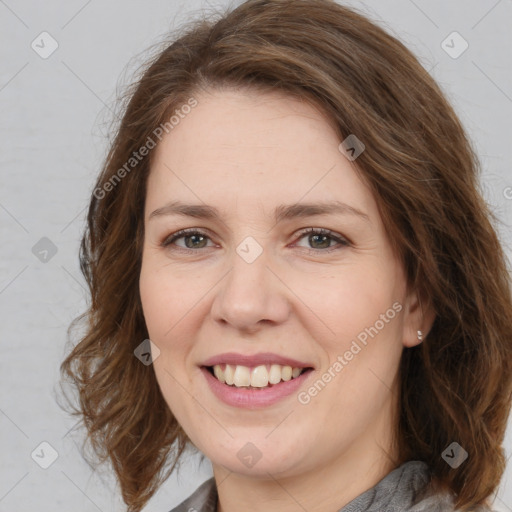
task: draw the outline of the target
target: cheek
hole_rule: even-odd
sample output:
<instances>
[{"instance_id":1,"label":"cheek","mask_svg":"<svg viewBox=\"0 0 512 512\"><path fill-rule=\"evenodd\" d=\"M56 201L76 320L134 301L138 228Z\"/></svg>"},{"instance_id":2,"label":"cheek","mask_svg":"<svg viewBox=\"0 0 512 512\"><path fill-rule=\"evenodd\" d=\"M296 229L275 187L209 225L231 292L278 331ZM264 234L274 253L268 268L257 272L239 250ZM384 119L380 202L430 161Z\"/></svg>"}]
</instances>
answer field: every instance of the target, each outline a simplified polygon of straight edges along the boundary
<instances>
[{"instance_id":1,"label":"cheek","mask_svg":"<svg viewBox=\"0 0 512 512\"><path fill-rule=\"evenodd\" d=\"M147 258L142 267L139 282L139 288L143 312L149 338L156 344L160 351L160 355L155 361L154 366L157 377L169 393L176 383L167 373L174 375L182 381L190 378L195 369L191 362L191 355L195 347L195 341L204 319L206 303L205 295L210 285L206 276L171 268L167 262L162 263L161 258ZM179 387L173 391L180 392Z\"/></svg>"},{"instance_id":2,"label":"cheek","mask_svg":"<svg viewBox=\"0 0 512 512\"><path fill-rule=\"evenodd\" d=\"M140 296L144 315L149 334L155 338L162 341L175 330L175 325L190 312L195 302L197 302L199 290L195 286L191 286L187 278L181 277L175 272L171 272L164 266L154 264L149 257L147 262L143 262L139 283Z\"/></svg>"},{"instance_id":3,"label":"cheek","mask_svg":"<svg viewBox=\"0 0 512 512\"><path fill-rule=\"evenodd\" d=\"M158 274L143 267L140 278L139 287L141 300L144 317L150 338L153 340L160 339L164 331L166 325L168 330L172 324L172 318L169 318L169 297L166 291L166 284L158 279Z\"/></svg>"},{"instance_id":4,"label":"cheek","mask_svg":"<svg viewBox=\"0 0 512 512\"><path fill-rule=\"evenodd\" d=\"M191 374L188 370L186 362L191 346L190 340L194 339L187 330L192 324L194 317L190 304L197 301L196 294L191 293L190 287L182 286L179 279L173 276L163 264L153 265L149 257L142 266L139 282L139 288L143 312L149 338L160 350L159 356L154 360L153 367L156 377L165 399L170 409L180 422L187 422L183 412L186 402L186 396L183 392L183 387L190 387Z\"/></svg>"},{"instance_id":5,"label":"cheek","mask_svg":"<svg viewBox=\"0 0 512 512\"><path fill-rule=\"evenodd\" d=\"M398 366L402 349L401 339L403 300L399 269L393 265L379 265L376 260L375 264L362 266L361 268L351 267L349 271L339 273L324 282L330 283L322 294L312 286L304 292L311 309L317 312L323 323L330 329L322 339L322 344L328 358L324 373L332 373L324 376L333 383L326 385L329 389L319 402L332 403L332 415L342 416L349 410L360 410L361 421L373 414L376 407L388 398ZM368 404L365 410L360 409L363 403Z\"/></svg>"},{"instance_id":6,"label":"cheek","mask_svg":"<svg viewBox=\"0 0 512 512\"><path fill-rule=\"evenodd\" d=\"M328 328L327 337L338 340L347 340L355 338L358 334L379 321L380 316L393 307L394 303L402 299L398 276L394 268L386 269L377 265L366 265L359 267L353 266L342 269L335 274L321 278L303 280L300 296L306 297L305 303L317 314L320 321ZM389 331L388 327L393 322L388 322L384 331ZM395 317L394 310L390 314Z\"/></svg>"}]
</instances>

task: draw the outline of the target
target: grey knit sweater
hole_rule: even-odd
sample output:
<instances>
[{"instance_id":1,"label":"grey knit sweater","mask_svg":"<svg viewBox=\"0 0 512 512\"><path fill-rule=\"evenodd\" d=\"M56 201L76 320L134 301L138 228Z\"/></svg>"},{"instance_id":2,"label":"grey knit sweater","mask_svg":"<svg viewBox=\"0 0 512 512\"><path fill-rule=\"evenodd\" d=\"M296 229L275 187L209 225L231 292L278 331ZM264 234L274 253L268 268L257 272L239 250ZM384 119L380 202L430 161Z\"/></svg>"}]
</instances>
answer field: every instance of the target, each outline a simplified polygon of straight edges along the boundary
<instances>
[{"instance_id":1,"label":"grey knit sweater","mask_svg":"<svg viewBox=\"0 0 512 512\"><path fill-rule=\"evenodd\" d=\"M453 497L449 494L433 494L428 492L428 485L430 481L430 474L427 464L421 461L409 461L392 471L372 488L364 492L337 512L456 512L453 505ZM217 491L213 477L201 485L191 496L170 512L217 512ZM485 507L475 507L474 512L493 512Z\"/></svg>"}]
</instances>

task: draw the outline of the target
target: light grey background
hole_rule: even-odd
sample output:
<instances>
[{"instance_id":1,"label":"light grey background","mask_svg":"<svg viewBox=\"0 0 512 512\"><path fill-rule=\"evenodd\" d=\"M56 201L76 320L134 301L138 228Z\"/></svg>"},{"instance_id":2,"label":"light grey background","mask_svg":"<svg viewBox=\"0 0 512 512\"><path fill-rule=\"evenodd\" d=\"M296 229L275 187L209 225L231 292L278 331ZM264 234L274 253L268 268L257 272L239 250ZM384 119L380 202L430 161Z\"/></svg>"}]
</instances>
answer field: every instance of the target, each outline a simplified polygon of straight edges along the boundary
<instances>
[{"instance_id":1,"label":"light grey background","mask_svg":"<svg viewBox=\"0 0 512 512\"><path fill-rule=\"evenodd\" d=\"M33 0L0 0L0 172L1 271L0 276L1 345L0 458L0 511L17 512L67 510L83 512L124 510L115 482L109 474L95 475L77 452L82 440L80 431L72 430L74 420L67 417L55 403L59 366L65 352L66 330L72 318L84 310L86 293L78 265L77 253L88 198L107 147L108 129L117 92L144 57L143 51L188 17L228 2L175 1L78 0L37 2ZM510 258L512 195L510 122L512 116L511 49L512 0L371 0L363 1L343 2L360 8L406 43L445 90L467 128L483 164L485 195L502 221L500 232ZM185 461L179 478L171 477L146 508L147 512L167 512L212 474L209 462L199 467L197 455ZM495 510L512 511L512 468L510 463L495 504ZM30 455L45 440L58 452L58 459L47 469L40 468ZM440 45L455 30L470 44L467 50L455 60ZM33 40L41 46L39 34L45 30L58 42L58 49L45 60L30 47ZM42 237L50 239L58 251L44 263L31 250ZM448 40L452 53L461 49L462 40ZM512 454L511 428L505 445L508 455ZM43 447L44 457L39 447L39 461L48 460L49 450ZM45 39L45 50L50 48L50 39Z\"/></svg>"}]
</instances>

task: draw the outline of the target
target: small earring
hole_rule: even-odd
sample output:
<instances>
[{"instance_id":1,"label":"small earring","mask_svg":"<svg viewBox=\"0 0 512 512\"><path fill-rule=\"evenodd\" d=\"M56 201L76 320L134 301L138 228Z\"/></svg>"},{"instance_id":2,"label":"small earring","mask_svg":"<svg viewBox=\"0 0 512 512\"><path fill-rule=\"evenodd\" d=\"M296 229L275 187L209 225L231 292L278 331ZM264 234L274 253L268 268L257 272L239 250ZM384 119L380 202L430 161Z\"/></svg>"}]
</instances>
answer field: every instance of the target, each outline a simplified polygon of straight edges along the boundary
<instances>
[{"instance_id":1,"label":"small earring","mask_svg":"<svg viewBox=\"0 0 512 512\"><path fill-rule=\"evenodd\" d=\"M422 341L423 339L423 334L421 330L418 330L417 333L418 340Z\"/></svg>"}]
</instances>

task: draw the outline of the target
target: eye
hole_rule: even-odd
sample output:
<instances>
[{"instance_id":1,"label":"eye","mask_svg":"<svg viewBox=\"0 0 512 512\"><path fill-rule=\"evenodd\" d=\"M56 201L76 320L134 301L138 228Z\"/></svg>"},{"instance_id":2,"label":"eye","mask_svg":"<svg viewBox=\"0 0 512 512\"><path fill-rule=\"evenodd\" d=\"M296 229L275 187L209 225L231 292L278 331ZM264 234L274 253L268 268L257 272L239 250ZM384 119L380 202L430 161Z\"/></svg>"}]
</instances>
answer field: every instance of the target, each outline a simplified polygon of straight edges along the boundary
<instances>
[{"instance_id":1,"label":"eye","mask_svg":"<svg viewBox=\"0 0 512 512\"><path fill-rule=\"evenodd\" d=\"M167 247L174 243L177 247L186 251L188 250L201 249L207 247L207 241L210 240L208 235L194 228L187 229L184 229L172 234L161 242L161 247ZM184 245L178 244L175 242L183 238Z\"/></svg>"},{"instance_id":2,"label":"eye","mask_svg":"<svg viewBox=\"0 0 512 512\"><path fill-rule=\"evenodd\" d=\"M329 230L321 228L309 228L300 232L300 239L307 238L307 242L310 246L305 248L308 249L312 252L331 252L350 245L350 242L340 235L336 234ZM338 243L336 245L332 246L332 242ZM300 247L305 247L303 246L297 245Z\"/></svg>"},{"instance_id":3,"label":"eye","mask_svg":"<svg viewBox=\"0 0 512 512\"><path fill-rule=\"evenodd\" d=\"M343 237L329 230L321 228L308 228L300 232L299 240L307 238L308 248L297 243L294 245L298 247L303 247L310 252L321 252L326 253L334 251L350 245L350 242ZM214 244L208 245L208 241L211 241L209 235L195 228L187 228L179 231L168 236L161 242L161 247L168 248L173 245L173 250L181 250L187 252L214 246ZM176 243L181 239L183 243Z\"/></svg>"}]
</instances>

